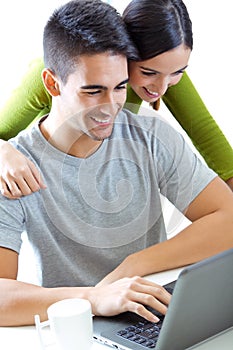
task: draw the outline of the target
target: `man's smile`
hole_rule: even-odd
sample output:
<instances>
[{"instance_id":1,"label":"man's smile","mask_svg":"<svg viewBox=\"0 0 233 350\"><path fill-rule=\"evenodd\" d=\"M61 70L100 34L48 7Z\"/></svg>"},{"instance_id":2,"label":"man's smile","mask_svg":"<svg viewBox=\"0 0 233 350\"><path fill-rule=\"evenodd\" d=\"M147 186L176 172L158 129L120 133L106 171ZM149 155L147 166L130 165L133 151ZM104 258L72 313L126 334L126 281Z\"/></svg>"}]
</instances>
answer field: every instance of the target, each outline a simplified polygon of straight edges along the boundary
<instances>
[{"instance_id":1,"label":"man's smile","mask_svg":"<svg viewBox=\"0 0 233 350\"><path fill-rule=\"evenodd\" d=\"M111 119L112 119L111 117L102 119L103 118L100 118L92 116L91 119L95 121L95 122L99 124L106 125L110 124Z\"/></svg>"}]
</instances>

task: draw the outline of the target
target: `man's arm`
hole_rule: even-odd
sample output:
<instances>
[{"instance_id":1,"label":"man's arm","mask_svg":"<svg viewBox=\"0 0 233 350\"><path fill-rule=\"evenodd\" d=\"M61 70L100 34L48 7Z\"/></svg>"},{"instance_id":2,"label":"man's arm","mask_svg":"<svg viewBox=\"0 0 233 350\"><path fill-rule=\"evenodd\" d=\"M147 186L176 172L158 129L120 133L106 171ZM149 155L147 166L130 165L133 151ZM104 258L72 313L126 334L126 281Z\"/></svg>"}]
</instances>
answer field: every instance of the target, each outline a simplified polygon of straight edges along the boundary
<instances>
[{"instance_id":1,"label":"man's arm","mask_svg":"<svg viewBox=\"0 0 233 350\"><path fill-rule=\"evenodd\" d=\"M158 319L142 305L148 305L165 314L171 297L170 294L161 287L140 277L126 278L120 280L107 286L85 287L72 287L46 288L18 281L16 279L18 268L18 254L12 250L4 248L0 248L0 326L14 326L34 324L34 315L39 313L41 320L47 320L47 308L53 303L60 300L68 298L82 298L87 299L91 302L93 314L108 316L115 315L127 311L135 312L153 322L159 321Z\"/></svg>"},{"instance_id":2,"label":"man's arm","mask_svg":"<svg viewBox=\"0 0 233 350\"><path fill-rule=\"evenodd\" d=\"M116 280L125 276L129 277L136 274L142 276L191 264L229 248L233 247L233 193L229 188L221 179L217 177L197 196L189 206L185 215L193 223L187 227L174 237L164 242L152 246L129 256L112 272L103 279L99 284L100 285L111 283Z\"/></svg>"}]
</instances>

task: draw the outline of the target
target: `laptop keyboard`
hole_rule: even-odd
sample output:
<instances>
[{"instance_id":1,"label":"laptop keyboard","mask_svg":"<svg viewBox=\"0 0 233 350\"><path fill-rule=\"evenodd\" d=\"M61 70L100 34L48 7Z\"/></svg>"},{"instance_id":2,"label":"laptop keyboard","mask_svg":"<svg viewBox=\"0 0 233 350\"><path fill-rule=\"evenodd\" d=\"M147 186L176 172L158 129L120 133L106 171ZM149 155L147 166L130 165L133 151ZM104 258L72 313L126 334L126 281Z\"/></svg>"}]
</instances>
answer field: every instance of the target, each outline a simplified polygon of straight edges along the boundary
<instances>
[{"instance_id":1,"label":"laptop keyboard","mask_svg":"<svg viewBox=\"0 0 233 350\"><path fill-rule=\"evenodd\" d=\"M160 319L159 323L152 323L148 321L142 321L137 323L137 324L129 326L117 332L117 335L127 339L130 341L135 342L142 345L143 346L149 348L155 348L156 344L162 324L163 319L162 321L161 316Z\"/></svg>"},{"instance_id":2,"label":"laptop keyboard","mask_svg":"<svg viewBox=\"0 0 233 350\"><path fill-rule=\"evenodd\" d=\"M126 327L125 328L118 331L117 330L117 335L129 340L129 341L134 342L143 346L150 349L155 348L159 335L160 330L162 326L163 320L165 316L150 308L147 308L154 313L159 317L160 321L157 323L153 323L143 319L139 322ZM173 289L169 288L165 288L169 291L168 292L172 294L173 290Z\"/></svg>"}]
</instances>

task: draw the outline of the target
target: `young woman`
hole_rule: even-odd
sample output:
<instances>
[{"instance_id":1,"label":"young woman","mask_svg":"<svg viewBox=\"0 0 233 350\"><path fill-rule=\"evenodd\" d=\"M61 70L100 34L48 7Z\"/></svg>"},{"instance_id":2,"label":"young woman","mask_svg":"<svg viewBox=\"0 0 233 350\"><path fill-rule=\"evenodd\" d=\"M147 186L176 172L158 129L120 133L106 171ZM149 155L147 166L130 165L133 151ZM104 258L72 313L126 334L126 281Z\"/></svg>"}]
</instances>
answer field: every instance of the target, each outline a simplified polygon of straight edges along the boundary
<instances>
[{"instance_id":1,"label":"young woman","mask_svg":"<svg viewBox=\"0 0 233 350\"><path fill-rule=\"evenodd\" d=\"M187 133L194 144L209 166L218 173L221 178L233 189L233 152L232 148L208 111L185 71L192 48L193 43L192 34L192 25L186 8L182 0L132 0L124 11L123 17L129 32L140 53L140 62L129 62L129 74L130 78L128 91L126 108L130 108L137 112L143 100L149 102L153 108L158 109L160 98L164 101L170 111ZM30 68L21 85L14 92L0 113L0 137L6 140L13 136L26 127L35 119L50 112L51 100L44 87L41 78L41 72L44 67L42 59L37 59L31 64ZM2 193L9 198L16 198L46 187L33 163L7 143L1 140L0 145L0 185Z\"/></svg>"}]
</instances>

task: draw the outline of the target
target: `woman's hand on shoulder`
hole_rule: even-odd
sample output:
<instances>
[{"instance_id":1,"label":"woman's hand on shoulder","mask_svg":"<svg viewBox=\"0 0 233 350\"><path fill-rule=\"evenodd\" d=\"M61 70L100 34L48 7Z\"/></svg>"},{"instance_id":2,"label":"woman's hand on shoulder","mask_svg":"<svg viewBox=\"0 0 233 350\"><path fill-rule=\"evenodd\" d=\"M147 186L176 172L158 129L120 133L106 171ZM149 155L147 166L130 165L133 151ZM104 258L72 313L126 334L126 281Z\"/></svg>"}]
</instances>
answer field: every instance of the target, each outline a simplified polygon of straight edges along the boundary
<instances>
[{"instance_id":1,"label":"woman's hand on shoulder","mask_svg":"<svg viewBox=\"0 0 233 350\"><path fill-rule=\"evenodd\" d=\"M233 177L227 180L226 181L226 182L233 192Z\"/></svg>"},{"instance_id":2,"label":"woman's hand on shoulder","mask_svg":"<svg viewBox=\"0 0 233 350\"><path fill-rule=\"evenodd\" d=\"M21 197L46 188L46 186L42 180L40 173L32 161L31 161L20 152L14 148L11 144L6 141L1 140L0 145L0 190L2 195L10 199L17 199Z\"/></svg>"}]
</instances>

